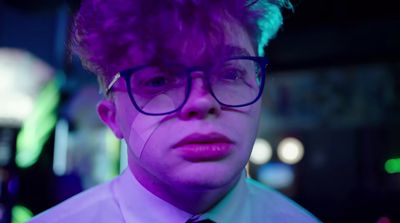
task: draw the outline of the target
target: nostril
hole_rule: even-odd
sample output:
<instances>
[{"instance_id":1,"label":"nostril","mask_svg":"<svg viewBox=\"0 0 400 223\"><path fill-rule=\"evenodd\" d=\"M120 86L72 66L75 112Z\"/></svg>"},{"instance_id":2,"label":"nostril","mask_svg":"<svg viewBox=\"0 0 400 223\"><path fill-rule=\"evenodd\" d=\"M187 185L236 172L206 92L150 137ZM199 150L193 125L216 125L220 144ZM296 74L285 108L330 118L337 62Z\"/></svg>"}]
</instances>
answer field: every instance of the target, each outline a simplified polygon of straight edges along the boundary
<instances>
[{"instance_id":1,"label":"nostril","mask_svg":"<svg viewBox=\"0 0 400 223\"><path fill-rule=\"evenodd\" d=\"M192 118L198 116L197 113L198 112L192 111L190 112L189 112L187 116L189 117L187 118Z\"/></svg>"},{"instance_id":2,"label":"nostril","mask_svg":"<svg viewBox=\"0 0 400 223\"><path fill-rule=\"evenodd\" d=\"M212 108L206 109L193 109L192 111L188 111L185 116L186 118L191 119L198 117L199 118L203 118L208 115L217 115L219 110L213 107Z\"/></svg>"},{"instance_id":3,"label":"nostril","mask_svg":"<svg viewBox=\"0 0 400 223\"><path fill-rule=\"evenodd\" d=\"M209 114L217 114L217 109L214 107L209 110Z\"/></svg>"}]
</instances>

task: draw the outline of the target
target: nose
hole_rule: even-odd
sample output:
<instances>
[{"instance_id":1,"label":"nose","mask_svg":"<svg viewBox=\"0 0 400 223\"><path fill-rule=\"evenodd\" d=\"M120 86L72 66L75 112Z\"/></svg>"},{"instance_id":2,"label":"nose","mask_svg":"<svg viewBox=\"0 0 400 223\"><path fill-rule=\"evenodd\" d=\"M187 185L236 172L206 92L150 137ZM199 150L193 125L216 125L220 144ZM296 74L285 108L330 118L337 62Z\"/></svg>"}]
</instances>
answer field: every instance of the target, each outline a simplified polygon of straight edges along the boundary
<instances>
[{"instance_id":1,"label":"nose","mask_svg":"<svg viewBox=\"0 0 400 223\"><path fill-rule=\"evenodd\" d=\"M204 119L210 116L218 116L221 111L221 106L211 94L206 83L203 72L194 72L190 75L192 75L192 81L191 90L188 98L186 102L179 112L178 112L180 117L185 120L194 119Z\"/></svg>"}]
</instances>

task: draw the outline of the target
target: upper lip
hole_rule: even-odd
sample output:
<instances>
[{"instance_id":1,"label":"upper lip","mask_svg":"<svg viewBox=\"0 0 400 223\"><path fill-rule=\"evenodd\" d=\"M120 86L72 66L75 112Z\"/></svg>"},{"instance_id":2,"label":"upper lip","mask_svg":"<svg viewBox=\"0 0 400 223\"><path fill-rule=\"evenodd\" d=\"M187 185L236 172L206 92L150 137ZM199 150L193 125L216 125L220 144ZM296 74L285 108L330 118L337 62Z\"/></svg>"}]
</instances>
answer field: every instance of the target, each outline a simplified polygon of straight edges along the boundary
<instances>
[{"instance_id":1,"label":"upper lip","mask_svg":"<svg viewBox=\"0 0 400 223\"><path fill-rule=\"evenodd\" d=\"M193 144L198 144L217 143L233 143L233 141L226 136L222 134L213 132L213 133L204 134L196 133L189 135L185 137L173 146L175 147L173 148L179 147L184 145Z\"/></svg>"}]
</instances>

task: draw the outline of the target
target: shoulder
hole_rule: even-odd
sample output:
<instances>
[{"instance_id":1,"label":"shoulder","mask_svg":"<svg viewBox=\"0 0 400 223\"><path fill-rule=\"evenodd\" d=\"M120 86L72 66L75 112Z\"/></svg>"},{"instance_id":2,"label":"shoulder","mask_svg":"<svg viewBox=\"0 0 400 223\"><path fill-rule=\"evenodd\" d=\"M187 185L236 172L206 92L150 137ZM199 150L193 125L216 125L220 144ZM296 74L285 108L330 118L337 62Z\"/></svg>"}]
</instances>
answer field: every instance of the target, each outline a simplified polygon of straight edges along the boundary
<instances>
[{"instance_id":1,"label":"shoulder","mask_svg":"<svg viewBox=\"0 0 400 223\"><path fill-rule=\"evenodd\" d=\"M110 222L111 219L115 220L121 218L118 207L113 195L113 181L96 186L88 190L78 194L72 197L52 208L36 216L29 222L32 223L56 223L79 222Z\"/></svg>"},{"instance_id":2,"label":"shoulder","mask_svg":"<svg viewBox=\"0 0 400 223\"><path fill-rule=\"evenodd\" d=\"M248 178L246 181L246 186L248 190L248 194L253 210L257 213L253 213L256 215L263 216L264 221L266 216L275 222L284 222L309 223L320 222L319 220L306 210L292 200L285 196L279 192L260 183L252 179Z\"/></svg>"}]
</instances>

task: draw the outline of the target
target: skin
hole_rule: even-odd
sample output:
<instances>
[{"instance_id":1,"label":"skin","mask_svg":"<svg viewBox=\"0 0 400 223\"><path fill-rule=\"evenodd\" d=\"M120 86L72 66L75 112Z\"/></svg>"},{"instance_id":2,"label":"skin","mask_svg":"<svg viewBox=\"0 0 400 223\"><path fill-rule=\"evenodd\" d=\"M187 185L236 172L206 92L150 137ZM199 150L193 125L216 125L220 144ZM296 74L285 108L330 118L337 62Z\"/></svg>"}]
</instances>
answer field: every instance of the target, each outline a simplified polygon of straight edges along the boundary
<instances>
[{"instance_id":1,"label":"skin","mask_svg":"<svg viewBox=\"0 0 400 223\"><path fill-rule=\"evenodd\" d=\"M103 122L111 129L118 138L128 140L128 163L130 169L140 183L151 192L157 196L179 208L193 214L205 212L218 202L237 182L250 155L257 132L261 106L261 100L247 107L235 108L226 108L221 106L212 96L206 87L203 72L194 72L191 91L188 101L180 111L166 116L146 116L148 121L156 125L151 135L145 140L145 144L140 156L135 151L137 145L128 139L132 136L132 132L141 132L136 120L142 115L133 107L126 91L122 90L114 91L112 99L103 99L98 105L98 113ZM185 137L194 133L206 134L216 132L227 136L232 142L232 151L222 159L198 161L194 162L182 157L179 149L173 148L174 145ZM247 32L236 22L227 19L225 33L225 44L231 45L242 48L251 55L255 55L255 51ZM192 47L181 46L180 61L188 66L195 66L203 63L205 59L210 59L205 50L205 46L193 40ZM144 62L150 57L137 50L134 60L138 65ZM116 88L123 86L123 79L117 82ZM214 51L215 55L219 53Z\"/></svg>"}]
</instances>

